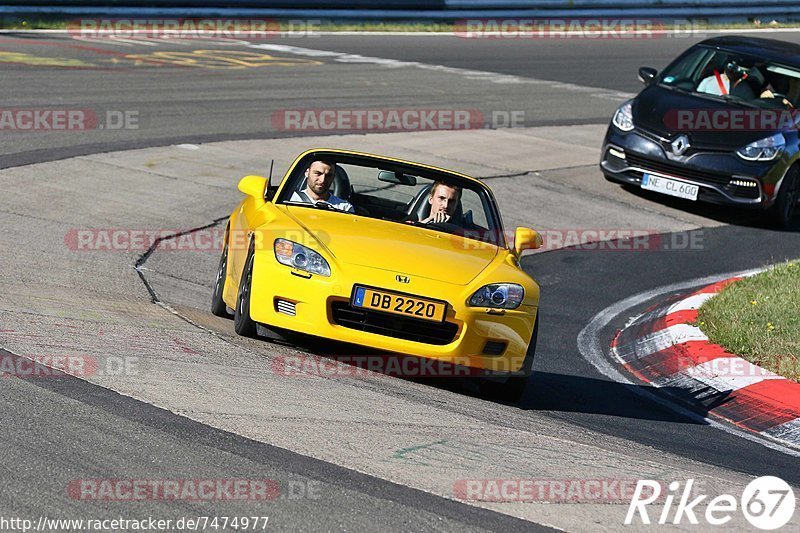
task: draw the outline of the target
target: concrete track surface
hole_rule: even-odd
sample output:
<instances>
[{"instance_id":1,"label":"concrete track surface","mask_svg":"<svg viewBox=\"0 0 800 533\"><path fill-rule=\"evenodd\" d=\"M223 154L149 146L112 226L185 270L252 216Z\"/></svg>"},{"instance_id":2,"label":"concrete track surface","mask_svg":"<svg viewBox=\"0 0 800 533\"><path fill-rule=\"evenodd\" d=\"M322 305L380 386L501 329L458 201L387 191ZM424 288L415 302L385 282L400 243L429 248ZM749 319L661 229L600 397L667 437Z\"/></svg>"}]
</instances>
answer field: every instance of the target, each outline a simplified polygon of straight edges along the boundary
<instances>
[{"instance_id":1,"label":"concrete track surface","mask_svg":"<svg viewBox=\"0 0 800 533\"><path fill-rule=\"evenodd\" d=\"M694 482L705 495L738 494L754 476L775 475L800 486L797 453L691 418L641 394L640 386L611 381L583 358L577 335L596 314L619 300L662 286L749 268L800 255L798 231L777 232L762 224L758 215L679 203L619 188L604 181L598 172L599 146L610 113L637 85L620 83L619 52L628 78L656 52L659 66L689 43L599 43L596 83L566 81L562 66L542 65L534 75L524 63L544 52L532 45L464 44L476 50L468 61L457 41L412 40L322 38L304 43L259 43L225 48L262 53L286 60L311 58L313 49L329 51L302 67L261 66L235 70L156 65L127 57L179 46L80 42L63 37L2 36L6 56L1 83L9 108L60 107L139 112L141 128L115 131L5 132L0 179L1 348L4 361L77 355L95 366L80 376L9 377L0 381L4 483L0 493L2 517L119 518L260 515L276 530L533 530L548 527L573 531L616 531L623 525L629 497L571 503L563 496L475 501L458 490L468 481L529 479L548 484L595 481L629 484L639 479ZM310 369L330 366L324 349L309 341L295 345L236 337L230 322L207 312L218 248L199 249L222 230L217 223L241 198L235 184L244 174L265 173L272 158L279 176L298 152L313 146L357 149L440 165L485 179L496 194L507 227L525 225L557 235L585 235L590 231L644 230L662 235L660 248L644 251L560 249L568 240L553 241L552 249L526 256L522 265L542 284L541 331L535 371L521 404L509 405L482 398L472 384L454 379L438 383L340 371L286 375L279 363L291 357L304 357ZM377 133L275 131L264 125L276 110L321 108L336 108L464 107L482 112L524 110L525 123L515 128ZM85 501L69 489L79 480L259 479L277 482L281 496L265 501ZM113 251L85 249L85 229L95 236L117 230L189 231L184 242L166 240L140 269L161 302L156 304L133 266L146 250L136 245ZM644 299L634 308L610 318L595 340L607 344L617 327L653 301ZM585 43L567 42L557 53L586 62ZM42 57L86 62L81 70L43 63ZM495 72L489 55L513 49ZM684 520L675 530L712 530L703 520L697 527ZM727 527L750 527L739 513ZM190 42L182 50L224 48ZM390 67L374 58L403 60ZM655 521L663 508L658 504L649 514Z\"/></svg>"}]
</instances>

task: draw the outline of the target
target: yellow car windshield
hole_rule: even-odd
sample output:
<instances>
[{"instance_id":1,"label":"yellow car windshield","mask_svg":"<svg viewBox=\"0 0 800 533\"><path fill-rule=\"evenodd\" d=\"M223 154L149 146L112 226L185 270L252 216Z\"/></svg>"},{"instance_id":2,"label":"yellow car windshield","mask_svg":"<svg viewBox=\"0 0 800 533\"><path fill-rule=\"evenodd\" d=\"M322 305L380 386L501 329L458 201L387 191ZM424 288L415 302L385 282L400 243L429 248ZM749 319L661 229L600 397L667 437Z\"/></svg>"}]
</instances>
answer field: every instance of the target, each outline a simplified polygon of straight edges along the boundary
<instances>
[{"instance_id":1,"label":"yellow car windshield","mask_svg":"<svg viewBox=\"0 0 800 533\"><path fill-rule=\"evenodd\" d=\"M333 160L321 165L314 161L300 162L279 199L280 203L337 210L342 212L416 226L433 231L440 231L505 247L499 213L493 198L485 187L455 175L392 164L367 164L359 162Z\"/></svg>"}]
</instances>

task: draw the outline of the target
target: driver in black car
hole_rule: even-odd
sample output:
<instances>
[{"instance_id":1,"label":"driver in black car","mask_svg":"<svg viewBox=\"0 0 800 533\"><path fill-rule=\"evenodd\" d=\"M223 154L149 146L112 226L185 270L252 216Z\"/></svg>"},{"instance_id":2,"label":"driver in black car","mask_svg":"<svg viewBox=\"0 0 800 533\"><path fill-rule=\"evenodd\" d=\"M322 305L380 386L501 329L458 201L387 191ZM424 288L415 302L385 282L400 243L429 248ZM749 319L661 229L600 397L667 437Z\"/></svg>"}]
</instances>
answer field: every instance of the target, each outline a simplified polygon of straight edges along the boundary
<instances>
[{"instance_id":1,"label":"driver in black car","mask_svg":"<svg viewBox=\"0 0 800 533\"><path fill-rule=\"evenodd\" d=\"M712 74L702 80L695 91L722 96L730 95L747 100L755 98L765 84L764 76L757 67L746 67L739 64L738 60L731 60L725 64L724 69L713 68Z\"/></svg>"}]
</instances>

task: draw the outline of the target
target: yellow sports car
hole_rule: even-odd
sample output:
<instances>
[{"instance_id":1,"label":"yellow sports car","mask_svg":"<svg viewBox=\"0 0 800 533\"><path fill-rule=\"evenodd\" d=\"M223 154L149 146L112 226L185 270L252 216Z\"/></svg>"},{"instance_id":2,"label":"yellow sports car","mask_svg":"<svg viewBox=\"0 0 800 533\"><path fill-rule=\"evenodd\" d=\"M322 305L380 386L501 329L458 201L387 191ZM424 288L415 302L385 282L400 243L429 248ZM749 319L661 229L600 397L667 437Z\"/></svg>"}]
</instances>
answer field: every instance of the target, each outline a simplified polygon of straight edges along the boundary
<instances>
[{"instance_id":1,"label":"yellow sports car","mask_svg":"<svg viewBox=\"0 0 800 533\"><path fill-rule=\"evenodd\" d=\"M519 267L522 250L541 247L540 234L528 228L517 228L511 243L491 190L479 180L451 171L387 157L342 150L316 149L303 153L295 160L278 186L259 176L246 176L237 185L246 196L231 214L212 296L212 313L219 316L234 315L235 332L250 337L259 333L289 331L366 346L383 353L403 354L477 371L504 397L514 399L522 393L526 377L531 373L537 337L539 285Z\"/></svg>"}]
</instances>

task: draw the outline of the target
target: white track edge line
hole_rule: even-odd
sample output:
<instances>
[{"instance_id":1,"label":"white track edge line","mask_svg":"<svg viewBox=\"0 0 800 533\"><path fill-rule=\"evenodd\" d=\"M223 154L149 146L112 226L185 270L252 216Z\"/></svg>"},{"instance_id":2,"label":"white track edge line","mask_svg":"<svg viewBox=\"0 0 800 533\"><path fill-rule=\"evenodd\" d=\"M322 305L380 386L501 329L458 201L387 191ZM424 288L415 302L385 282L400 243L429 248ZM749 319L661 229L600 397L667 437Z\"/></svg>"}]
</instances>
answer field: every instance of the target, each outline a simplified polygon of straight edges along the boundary
<instances>
[{"instance_id":1,"label":"white track edge line","mask_svg":"<svg viewBox=\"0 0 800 533\"><path fill-rule=\"evenodd\" d=\"M704 277L668 285L637 294L617 302L598 312L580 332L577 339L578 347L582 356L603 375L615 382L632 385L641 385L627 377L605 357L606 350L602 347L598 337L599 331L605 327L615 318L630 308L667 292L688 289L698 286L717 282L728 278L755 274L770 267ZM788 447L761 433L752 433L701 415L682 406L661 394L655 389L636 387L631 389L637 394L692 420L703 422L714 428L782 453L800 458L800 450Z\"/></svg>"}]
</instances>

